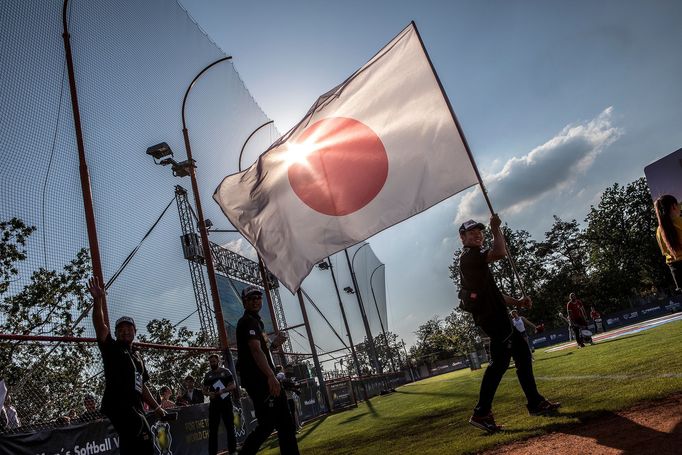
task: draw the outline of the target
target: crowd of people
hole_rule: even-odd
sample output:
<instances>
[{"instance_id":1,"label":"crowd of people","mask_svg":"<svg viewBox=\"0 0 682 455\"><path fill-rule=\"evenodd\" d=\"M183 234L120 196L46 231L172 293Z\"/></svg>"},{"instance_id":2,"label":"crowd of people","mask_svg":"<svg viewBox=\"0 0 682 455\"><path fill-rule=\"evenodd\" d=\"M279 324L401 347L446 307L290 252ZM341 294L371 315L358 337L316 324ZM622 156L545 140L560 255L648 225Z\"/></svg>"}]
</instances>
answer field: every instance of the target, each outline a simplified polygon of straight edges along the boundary
<instances>
[{"instance_id":1,"label":"crowd of people","mask_svg":"<svg viewBox=\"0 0 682 455\"><path fill-rule=\"evenodd\" d=\"M124 316L116 320L112 334L103 315L104 288L95 277L88 284L94 301L93 322L103 363L106 384L100 405L92 394L84 395L82 411L73 410L56 420L58 425L85 423L109 418L119 435L121 454L153 454L152 437L147 415L152 412L160 419L171 420L171 409L205 403L208 397L209 439L209 454L217 454L219 426L222 421L227 431L227 447L230 454L237 453L233 414L234 403L239 403L237 383L232 371L224 366L220 356L213 354L208 357L209 368L199 388L191 375L186 376L176 393L166 384L154 392L149 384L149 375L142 358L133 344L137 329L132 317ZM533 307L529 296L516 299L501 293L492 274L490 263L506 257L507 251L499 217L494 214L490 220L493 244L488 248L483 245L485 225L470 219L458 228L463 249L459 259L460 281L460 308L471 313L476 324L490 338L490 360L481 382L479 399L469 420L470 424L491 433L501 430L493 417L492 402L501 379L513 359L518 379L527 401L526 408L531 415L544 415L556 411L561 405L547 399L538 391L533 372L533 347L528 334L545 330L542 322L536 325L520 314L519 309ZM262 307L262 292L258 287L248 286L241 293L244 313L237 325L238 370L241 384L252 400L258 425L247 437L240 451L243 455L255 454L267 438L276 430L282 455L299 454L295 433L300 427L294 396L298 392L296 385L282 367L274 363L271 353L287 339L281 332L272 340L267 335L259 313ZM655 209L658 222L656 237L678 292L682 283L682 220L678 200L669 194L655 200ZM566 304L566 314L558 313L568 322L579 348L593 342L587 326L592 319L596 331L603 327L600 313L592 305L589 312L575 293L571 293ZM22 426L11 396L7 393L0 411L0 430L13 431Z\"/></svg>"},{"instance_id":2,"label":"crowd of people","mask_svg":"<svg viewBox=\"0 0 682 455\"><path fill-rule=\"evenodd\" d=\"M105 290L97 278L92 278L87 285L93 298L93 322L104 367L105 387L100 410L111 422L119 436L121 454L153 454L153 442L147 412L152 412L161 420L172 420L174 414L167 411L179 406L199 404L209 399L208 413L209 425L208 450L210 455L217 454L220 422L226 427L228 453L235 454L237 450L233 413L233 400L238 403L237 382L232 372L222 365L222 359L214 353L208 357L209 368L202 382L202 391L195 388L195 379L190 376L185 377L182 390L174 396L170 386L162 386L156 395L150 390L149 375L142 358L133 343L137 331L134 319L127 316L119 317L114 326L114 339L106 322L103 312ZM252 401L258 425L250 432L240 450L243 455L255 454L276 428L282 455L295 455L299 454L296 433L298 424L287 397L286 375L278 377L278 369L274 364L271 351L278 349L287 339L281 331L271 340L268 336L259 314L262 307L262 291L254 285L243 289L241 296L245 312L237 324L238 370L242 386L247 392Z\"/></svg>"}]
</instances>

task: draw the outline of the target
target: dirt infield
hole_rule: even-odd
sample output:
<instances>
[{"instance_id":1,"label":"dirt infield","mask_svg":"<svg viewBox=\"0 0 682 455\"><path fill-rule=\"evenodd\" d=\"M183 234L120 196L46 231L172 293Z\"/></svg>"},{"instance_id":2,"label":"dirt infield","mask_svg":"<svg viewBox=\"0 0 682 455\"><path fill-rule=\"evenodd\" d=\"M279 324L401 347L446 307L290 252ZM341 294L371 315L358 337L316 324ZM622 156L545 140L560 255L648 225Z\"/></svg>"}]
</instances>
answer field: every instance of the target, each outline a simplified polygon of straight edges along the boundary
<instances>
[{"instance_id":1,"label":"dirt infield","mask_svg":"<svg viewBox=\"0 0 682 455\"><path fill-rule=\"evenodd\" d=\"M662 455L682 453L682 393L661 401L641 404L630 409L618 412L609 412L598 417L582 419L580 424L568 426L558 429L550 434L507 445L485 452L486 455L501 454L530 455L543 454L598 454L602 455L623 454L639 455L641 454Z\"/></svg>"}]
</instances>

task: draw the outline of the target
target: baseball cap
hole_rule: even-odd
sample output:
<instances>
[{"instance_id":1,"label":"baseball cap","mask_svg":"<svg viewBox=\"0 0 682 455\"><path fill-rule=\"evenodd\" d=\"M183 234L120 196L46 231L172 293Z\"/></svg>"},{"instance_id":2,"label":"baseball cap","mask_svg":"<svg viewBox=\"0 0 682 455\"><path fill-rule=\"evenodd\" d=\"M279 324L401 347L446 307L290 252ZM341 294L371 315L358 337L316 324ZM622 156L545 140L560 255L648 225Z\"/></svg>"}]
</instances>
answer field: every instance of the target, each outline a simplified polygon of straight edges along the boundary
<instances>
[{"instance_id":1,"label":"baseball cap","mask_svg":"<svg viewBox=\"0 0 682 455\"><path fill-rule=\"evenodd\" d=\"M462 224L459 228L459 233L461 234L467 231L473 230L474 229L478 229L485 230L485 225L479 222L470 219Z\"/></svg>"},{"instance_id":2,"label":"baseball cap","mask_svg":"<svg viewBox=\"0 0 682 455\"><path fill-rule=\"evenodd\" d=\"M256 294L262 295L262 291L258 287L253 285L250 285L243 289L241 294L243 299L251 295Z\"/></svg>"},{"instance_id":3,"label":"baseball cap","mask_svg":"<svg viewBox=\"0 0 682 455\"><path fill-rule=\"evenodd\" d=\"M132 325L135 330L136 330L136 326L134 321L132 317L127 316L123 316L116 320L115 326L116 330L120 324L124 323L128 323Z\"/></svg>"}]
</instances>

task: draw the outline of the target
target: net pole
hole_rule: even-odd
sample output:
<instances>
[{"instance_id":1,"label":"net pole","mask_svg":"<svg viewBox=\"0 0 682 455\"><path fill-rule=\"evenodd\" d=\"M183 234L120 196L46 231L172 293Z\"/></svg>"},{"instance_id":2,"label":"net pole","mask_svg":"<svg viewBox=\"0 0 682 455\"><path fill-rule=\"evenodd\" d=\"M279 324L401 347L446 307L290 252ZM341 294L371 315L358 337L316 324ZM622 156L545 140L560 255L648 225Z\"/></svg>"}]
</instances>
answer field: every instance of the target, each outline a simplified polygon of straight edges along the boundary
<instances>
[{"instance_id":1,"label":"net pole","mask_svg":"<svg viewBox=\"0 0 682 455\"><path fill-rule=\"evenodd\" d=\"M329 413L331 409L330 402L320 364L310 325L307 314L301 289L299 288L297 295L301 311L310 345L311 351L316 373L320 386L326 407Z\"/></svg>"},{"instance_id":2,"label":"net pole","mask_svg":"<svg viewBox=\"0 0 682 455\"><path fill-rule=\"evenodd\" d=\"M360 365L352 338L350 329L345 311L342 301L331 260L327 257L327 262L330 270L334 286L341 312L342 317L349 341L351 353L357 372L359 381L360 381L364 396L366 401L369 401L369 396L363 380Z\"/></svg>"},{"instance_id":3,"label":"net pole","mask_svg":"<svg viewBox=\"0 0 682 455\"><path fill-rule=\"evenodd\" d=\"M62 13L63 25L63 37L69 84L70 94L79 161L79 171L88 240L94 277L95 276L103 286L105 282L103 274L96 227L89 172L86 159L81 121L75 76L75 72L67 20L68 0L64 0ZM102 309L105 323L109 326L108 308L105 294L103 298Z\"/></svg>"}]
</instances>

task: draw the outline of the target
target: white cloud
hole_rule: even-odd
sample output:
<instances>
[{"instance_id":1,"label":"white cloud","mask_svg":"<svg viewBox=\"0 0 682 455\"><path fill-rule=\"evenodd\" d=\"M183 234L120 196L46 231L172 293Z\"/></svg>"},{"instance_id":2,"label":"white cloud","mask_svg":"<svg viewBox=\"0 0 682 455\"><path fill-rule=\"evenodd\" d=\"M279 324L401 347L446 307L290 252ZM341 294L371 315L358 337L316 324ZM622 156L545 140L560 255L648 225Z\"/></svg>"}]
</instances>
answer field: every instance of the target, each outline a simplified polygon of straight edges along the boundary
<instances>
[{"instance_id":1,"label":"white cloud","mask_svg":"<svg viewBox=\"0 0 682 455\"><path fill-rule=\"evenodd\" d=\"M257 262L257 254L254 248L246 240L242 238L238 238L230 241L222 245L221 246L233 252L252 260Z\"/></svg>"},{"instance_id":2,"label":"white cloud","mask_svg":"<svg viewBox=\"0 0 682 455\"><path fill-rule=\"evenodd\" d=\"M586 173L593 163L597 155L619 138L624 133L621 128L613 126L612 121L613 107L608 107L595 118L587 122L567 126L553 138L522 156L509 159L499 172L490 174L483 177L494 207L499 212L509 214L517 214L546 195L560 191L572 191L571 184ZM484 219L488 218L488 211L484 201L480 194L480 189L477 187L464 194L455 219L455 225L469 218Z\"/></svg>"}]
</instances>

